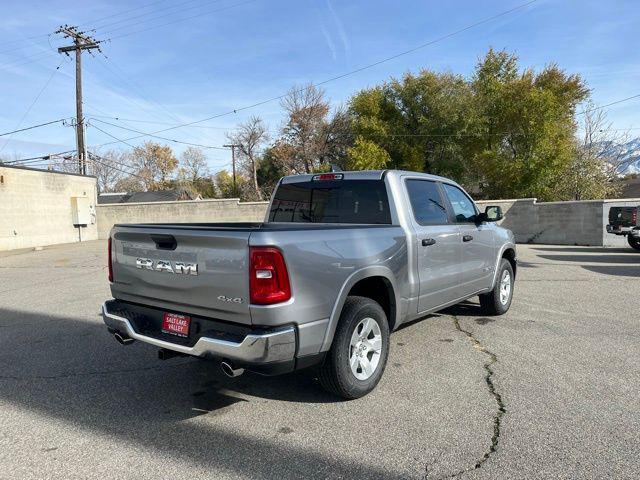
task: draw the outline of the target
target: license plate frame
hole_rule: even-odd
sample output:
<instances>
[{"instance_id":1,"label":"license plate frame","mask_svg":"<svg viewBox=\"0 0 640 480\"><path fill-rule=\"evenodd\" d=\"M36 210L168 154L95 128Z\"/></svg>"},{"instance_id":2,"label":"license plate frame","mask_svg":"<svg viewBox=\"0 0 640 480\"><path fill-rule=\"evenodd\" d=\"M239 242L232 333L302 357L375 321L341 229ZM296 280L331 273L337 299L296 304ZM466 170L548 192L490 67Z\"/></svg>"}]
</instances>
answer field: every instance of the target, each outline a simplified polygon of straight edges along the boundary
<instances>
[{"instance_id":1,"label":"license plate frame","mask_svg":"<svg viewBox=\"0 0 640 480\"><path fill-rule=\"evenodd\" d=\"M191 320L190 316L168 312L164 312L161 329L161 332L184 338L187 338L189 335Z\"/></svg>"}]
</instances>

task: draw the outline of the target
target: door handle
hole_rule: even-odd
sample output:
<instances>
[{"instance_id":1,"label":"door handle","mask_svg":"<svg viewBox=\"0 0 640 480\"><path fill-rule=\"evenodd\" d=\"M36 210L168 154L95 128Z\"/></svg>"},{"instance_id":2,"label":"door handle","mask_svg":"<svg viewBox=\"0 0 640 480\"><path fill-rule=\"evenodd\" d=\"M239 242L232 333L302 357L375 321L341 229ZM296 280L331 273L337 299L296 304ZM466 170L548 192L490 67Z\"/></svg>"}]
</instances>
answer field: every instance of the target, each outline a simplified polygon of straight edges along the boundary
<instances>
[{"instance_id":1,"label":"door handle","mask_svg":"<svg viewBox=\"0 0 640 480\"><path fill-rule=\"evenodd\" d=\"M422 240L422 246L430 246L435 244L436 242L436 240L432 238L426 238Z\"/></svg>"},{"instance_id":2,"label":"door handle","mask_svg":"<svg viewBox=\"0 0 640 480\"><path fill-rule=\"evenodd\" d=\"M468 242L473 240L473 236L471 235L464 235L463 238L463 242Z\"/></svg>"}]
</instances>

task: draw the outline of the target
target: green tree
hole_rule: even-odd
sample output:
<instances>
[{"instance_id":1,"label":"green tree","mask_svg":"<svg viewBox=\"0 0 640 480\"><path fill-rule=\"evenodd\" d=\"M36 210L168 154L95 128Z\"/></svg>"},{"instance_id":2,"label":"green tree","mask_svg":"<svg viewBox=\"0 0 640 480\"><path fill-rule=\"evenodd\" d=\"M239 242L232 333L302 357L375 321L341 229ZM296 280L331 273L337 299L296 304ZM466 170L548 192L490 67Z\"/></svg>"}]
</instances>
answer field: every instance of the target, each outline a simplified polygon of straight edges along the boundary
<instances>
[{"instance_id":1,"label":"green tree","mask_svg":"<svg viewBox=\"0 0 640 480\"><path fill-rule=\"evenodd\" d=\"M239 198L244 201L244 200L251 199L251 194L252 186L251 182L241 175L236 175L236 187L234 191L233 176L226 170L222 170L213 176L213 183L215 184L216 194L217 198Z\"/></svg>"},{"instance_id":2,"label":"green tree","mask_svg":"<svg viewBox=\"0 0 640 480\"><path fill-rule=\"evenodd\" d=\"M355 142L354 146L348 149L348 161L347 166L349 170L374 170L386 168L390 160L388 152L374 142L358 137Z\"/></svg>"},{"instance_id":3,"label":"green tree","mask_svg":"<svg viewBox=\"0 0 640 480\"><path fill-rule=\"evenodd\" d=\"M573 158L576 127L574 119L576 107L588 97L589 93L580 76L567 74L553 64L546 67L539 73L529 70L518 72L516 56L503 51L490 50L484 59L478 63L471 85L478 122L478 134L471 136L470 151L476 177L482 186L484 194L493 198L526 197L534 196L544 200L555 199L555 190L560 177Z\"/></svg>"},{"instance_id":4,"label":"green tree","mask_svg":"<svg viewBox=\"0 0 640 480\"><path fill-rule=\"evenodd\" d=\"M549 65L538 73L531 70L520 71L517 57L507 52L490 50L478 64L470 79L450 73L441 73L424 70L417 75L409 74L356 94L349 103L353 132L359 142L350 153L350 159L357 153L364 164L364 141L378 146L377 155L385 152L390 156L386 166L432 173L452 177L474 191L493 198L536 196L542 199L553 199L557 194L557 185L575 153L576 106L588 98L589 92L580 76L567 74L556 65Z\"/></svg>"},{"instance_id":5,"label":"green tree","mask_svg":"<svg viewBox=\"0 0 640 480\"><path fill-rule=\"evenodd\" d=\"M424 70L417 75L407 74L400 80L392 80L380 86L359 92L350 101L350 111L353 117L353 128L355 137L375 143L390 156L388 167L428 172L457 177L462 175L466 163L465 135L473 121L471 113L471 91L463 77L449 73L440 74Z\"/></svg>"}]
</instances>

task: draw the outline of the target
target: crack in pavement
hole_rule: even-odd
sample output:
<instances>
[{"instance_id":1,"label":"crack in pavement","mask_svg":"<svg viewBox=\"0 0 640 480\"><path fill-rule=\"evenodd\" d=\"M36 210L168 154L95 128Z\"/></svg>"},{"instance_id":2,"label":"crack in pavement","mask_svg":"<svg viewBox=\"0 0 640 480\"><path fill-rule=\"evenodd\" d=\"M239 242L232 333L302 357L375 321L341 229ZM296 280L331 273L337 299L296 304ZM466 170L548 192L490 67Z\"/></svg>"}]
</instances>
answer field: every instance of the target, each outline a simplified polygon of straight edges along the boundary
<instances>
[{"instance_id":1,"label":"crack in pavement","mask_svg":"<svg viewBox=\"0 0 640 480\"><path fill-rule=\"evenodd\" d=\"M440 477L440 479L452 479L474 470L481 468L483 465L497 449L500 437L502 417L506 412L506 407L501 395L496 389L493 379L494 372L492 366L498 362L497 355L488 349L469 331L462 328L456 315L451 315L456 329L468 337L476 349L489 357L489 359L483 366L486 372L485 379L486 384L489 391L495 400L497 405L497 409L494 415L493 428L493 434L491 440L491 445L481 458L477 460L473 467L466 468L449 475ZM425 468L425 480L429 476L428 465Z\"/></svg>"}]
</instances>

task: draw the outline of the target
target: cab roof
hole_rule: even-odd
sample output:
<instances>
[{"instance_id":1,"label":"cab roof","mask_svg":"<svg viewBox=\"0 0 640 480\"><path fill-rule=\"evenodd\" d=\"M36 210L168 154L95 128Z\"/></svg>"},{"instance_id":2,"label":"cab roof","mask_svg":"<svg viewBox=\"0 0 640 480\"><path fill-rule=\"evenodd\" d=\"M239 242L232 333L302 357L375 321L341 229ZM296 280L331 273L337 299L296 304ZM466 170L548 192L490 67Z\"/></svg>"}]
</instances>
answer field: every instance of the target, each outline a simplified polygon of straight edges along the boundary
<instances>
[{"instance_id":1,"label":"cab roof","mask_svg":"<svg viewBox=\"0 0 640 480\"><path fill-rule=\"evenodd\" d=\"M401 170L388 169L386 170L345 171L335 172L327 172L327 174L333 174L342 175L342 179L347 180L381 180L387 175L391 175L400 177L407 176L417 176L436 181L442 181L455 184L455 182L447 178L435 175L424 173ZM324 173L315 173L313 174L303 174L286 176L281 179L281 184L287 184L312 181L316 177Z\"/></svg>"}]
</instances>

